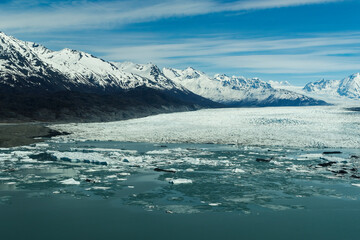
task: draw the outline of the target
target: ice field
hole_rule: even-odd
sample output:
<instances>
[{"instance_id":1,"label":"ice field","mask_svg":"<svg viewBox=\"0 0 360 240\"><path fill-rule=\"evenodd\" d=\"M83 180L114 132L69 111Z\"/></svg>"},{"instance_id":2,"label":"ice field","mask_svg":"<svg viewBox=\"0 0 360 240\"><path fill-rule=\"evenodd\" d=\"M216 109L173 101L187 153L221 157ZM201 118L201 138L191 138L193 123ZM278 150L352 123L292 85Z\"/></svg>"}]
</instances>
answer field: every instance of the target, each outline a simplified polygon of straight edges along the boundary
<instances>
[{"instance_id":1,"label":"ice field","mask_svg":"<svg viewBox=\"0 0 360 240\"><path fill-rule=\"evenodd\" d=\"M149 117L118 122L102 123L67 124L52 126L56 129L73 133L72 135L66 137L62 140L81 141L88 140L111 141L149 142L154 143L164 142L179 143L202 143L235 144L243 146L278 146L283 147L356 148L360 145L360 113L347 110L338 106L322 106L318 107L287 107L216 109L180 113L164 114Z\"/></svg>"}]
</instances>

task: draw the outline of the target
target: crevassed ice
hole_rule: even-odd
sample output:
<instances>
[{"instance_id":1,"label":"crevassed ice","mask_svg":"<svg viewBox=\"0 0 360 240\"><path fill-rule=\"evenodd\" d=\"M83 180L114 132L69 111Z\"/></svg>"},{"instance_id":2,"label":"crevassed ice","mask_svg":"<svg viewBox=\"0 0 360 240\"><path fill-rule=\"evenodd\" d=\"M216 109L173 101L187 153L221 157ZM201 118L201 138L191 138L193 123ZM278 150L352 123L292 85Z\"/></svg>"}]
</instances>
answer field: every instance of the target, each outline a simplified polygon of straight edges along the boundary
<instances>
[{"instance_id":1,"label":"crevassed ice","mask_svg":"<svg viewBox=\"0 0 360 240\"><path fill-rule=\"evenodd\" d=\"M211 109L180 113L164 114L138 119L124 121L104 123L91 123L55 125L51 126L58 130L74 133L57 139L70 140L86 140L149 142L168 142L215 143L260 146L307 147L357 148L360 144L360 128L358 124L360 120L360 114L346 110L338 106L323 106L319 107L284 107L220 109Z\"/></svg>"}]
</instances>

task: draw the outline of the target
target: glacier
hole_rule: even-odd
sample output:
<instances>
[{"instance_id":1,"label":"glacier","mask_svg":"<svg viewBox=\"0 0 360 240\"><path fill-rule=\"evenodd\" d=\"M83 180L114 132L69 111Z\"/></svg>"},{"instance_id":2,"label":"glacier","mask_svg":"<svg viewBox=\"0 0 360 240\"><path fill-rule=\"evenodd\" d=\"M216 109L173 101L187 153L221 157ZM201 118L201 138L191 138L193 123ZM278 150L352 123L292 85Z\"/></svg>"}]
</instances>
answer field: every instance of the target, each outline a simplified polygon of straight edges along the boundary
<instances>
[{"instance_id":1,"label":"glacier","mask_svg":"<svg viewBox=\"0 0 360 240\"><path fill-rule=\"evenodd\" d=\"M71 135L58 137L62 139L80 141L89 140L112 141L153 142L164 143L168 142L177 143L213 143L257 146L314 147L357 148L360 143L360 129L357 125L360 120L359 112L352 112L340 106L319 106L315 107L284 107L250 108L210 109L191 112L165 114L117 122L101 123L83 123L51 125L55 130L71 132Z\"/></svg>"}]
</instances>

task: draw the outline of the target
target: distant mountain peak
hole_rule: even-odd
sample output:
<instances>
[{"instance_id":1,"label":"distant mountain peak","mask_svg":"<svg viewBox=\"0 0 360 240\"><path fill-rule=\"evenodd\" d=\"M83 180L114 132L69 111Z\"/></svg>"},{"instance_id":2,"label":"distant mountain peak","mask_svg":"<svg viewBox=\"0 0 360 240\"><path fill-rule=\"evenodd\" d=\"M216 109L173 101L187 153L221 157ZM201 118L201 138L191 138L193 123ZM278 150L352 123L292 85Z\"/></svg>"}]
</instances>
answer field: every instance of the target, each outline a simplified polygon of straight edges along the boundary
<instances>
[{"instance_id":1,"label":"distant mountain peak","mask_svg":"<svg viewBox=\"0 0 360 240\"><path fill-rule=\"evenodd\" d=\"M230 77L225 74L217 74L212 78L205 74L194 69L189 72L189 68L181 70L170 68L164 68L163 72L165 76L193 92L204 97L220 103L232 106L267 106L298 105L310 105L325 104L325 102L316 100L297 93L285 90L278 90L271 87L271 85L258 78L247 79L241 76L234 76Z\"/></svg>"},{"instance_id":2,"label":"distant mountain peak","mask_svg":"<svg viewBox=\"0 0 360 240\"><path fill-rule=\"evenodd\" d=\"M351 75L350 76L351 79L360 78L360 73L355 73Z\"/></svg>"},{"instance_id":3,"label":"distant mountain peak","mask_svg":"<svg viewBox=\"0 0 360 240\"><path fill-rule=\"evenodd\" d=\"M360 73L354 73L348 77L341 80L328 80L322 79L318 81L308 83L304 88L305 91L314 93L323 94L330 94L334 96L342 96L355 99L360 99Z\"/></svg>"}]
</instances>

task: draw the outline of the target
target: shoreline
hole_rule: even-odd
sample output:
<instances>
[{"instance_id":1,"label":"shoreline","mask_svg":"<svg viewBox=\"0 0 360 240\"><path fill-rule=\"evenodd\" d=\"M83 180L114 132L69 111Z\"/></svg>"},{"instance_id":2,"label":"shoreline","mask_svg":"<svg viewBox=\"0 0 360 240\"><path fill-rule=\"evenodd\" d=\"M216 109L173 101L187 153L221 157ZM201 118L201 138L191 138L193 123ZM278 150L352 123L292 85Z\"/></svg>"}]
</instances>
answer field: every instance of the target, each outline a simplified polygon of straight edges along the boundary
<instances>
[{"instance_id":1,"label":"shoreline","mask_svg":"<svg viewBox=\"0 0 360 240\"><path fill-rule=\"evenodd\" d=\"M15 123L13 124L7 123L5 124L0 124L0 148L8 148L21 146L28 145L35 143L42 142L45 140L55 136L64 135L68 134L68 133L57 131L50 128L46 126L42 123L20 123L22 124Z\"/></svg>"}]
</instances>

